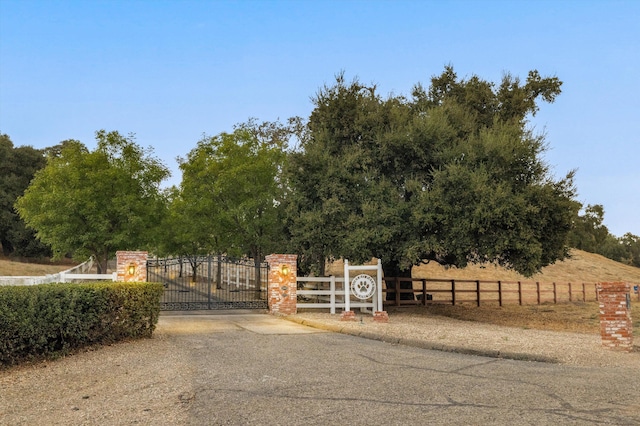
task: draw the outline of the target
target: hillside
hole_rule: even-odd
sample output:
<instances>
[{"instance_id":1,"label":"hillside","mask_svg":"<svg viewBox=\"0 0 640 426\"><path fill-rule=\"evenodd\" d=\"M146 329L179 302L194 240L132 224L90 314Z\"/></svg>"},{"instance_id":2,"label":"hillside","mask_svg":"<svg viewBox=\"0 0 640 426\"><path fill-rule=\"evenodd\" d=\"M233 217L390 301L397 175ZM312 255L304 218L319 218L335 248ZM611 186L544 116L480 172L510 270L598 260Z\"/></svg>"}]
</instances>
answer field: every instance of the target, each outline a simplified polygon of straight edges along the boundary
<instances>
[{"instance_id":1,"label":"hillside","mask_svg":"<svg viewBox=\"0 0 640 426\"><path fill-rule=\"evenodd\" d=\"M71 268L77 264L69 262L59 263L40 263L22 262L0 257L0 276L41 276L56 273Z\"/></svg>"},{"instance_id":2,"label":"hillside","mask_svg":"<svg viewBox=\"0 0 640 426\"><path fill-rule=\"evenodd\" d=\"M446 269L434 262L413 268L413 277L436 278L469 279L515 281L566 282L598 282L621 281L636 283L640 283L640 268L627 265L611 260L600 255L572 249L571 258L543 268L542 272L529 278L523 276L515 272L491 265L486 266L472 265L464 269L450 268Z\"/></svg>"}]
</instances>

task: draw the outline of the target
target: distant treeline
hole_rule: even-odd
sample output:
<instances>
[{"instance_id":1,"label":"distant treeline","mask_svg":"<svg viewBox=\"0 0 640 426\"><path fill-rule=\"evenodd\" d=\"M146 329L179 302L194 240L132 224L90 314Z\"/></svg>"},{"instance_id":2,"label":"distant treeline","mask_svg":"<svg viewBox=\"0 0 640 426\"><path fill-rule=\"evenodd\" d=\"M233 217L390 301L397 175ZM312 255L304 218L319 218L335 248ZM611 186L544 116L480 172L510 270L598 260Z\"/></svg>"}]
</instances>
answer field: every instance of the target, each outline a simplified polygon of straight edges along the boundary
<instances>
[{"instance_id":1,"label":"distant treeline","mask_svg":"<svg viewBox=\"0 0 640 426\"><path fill-rule=\"evenodd\" d=\"M35 172L45 166L47 153L54 153L61 148L57 145L40 151L28 146L15 147L7 134L0 134L0 244L3 256L36 258L52 256L51 248L37 239L35 232L27 227L15 211L14 204L17 198L22 195L33 178ZM570 234L570 246L585 251L602 255L610 259L640 268L640 237L631 233L626 233L621 237L614 236L603 223L605 211L603 206L599 204L592 205L588 204L575 219L574 228Z\"/></svg>"},{"instance_id":2,"label":"distant treeline","mask_svg":"<svg viewBox=\"0 0 640 426\"><path fill-rule=\"evenodd\" d=\"M574 228L570 235L570 243L572 247L589 252L599 254L616 261L637 267L640 267L640 237L631 233L626 233L621 237L616 237L610 233L608 229L603 223L605 211L602 205L597 204L595 205L587 205L583 213L577 217Z\"/></svg>"}]
</instances>

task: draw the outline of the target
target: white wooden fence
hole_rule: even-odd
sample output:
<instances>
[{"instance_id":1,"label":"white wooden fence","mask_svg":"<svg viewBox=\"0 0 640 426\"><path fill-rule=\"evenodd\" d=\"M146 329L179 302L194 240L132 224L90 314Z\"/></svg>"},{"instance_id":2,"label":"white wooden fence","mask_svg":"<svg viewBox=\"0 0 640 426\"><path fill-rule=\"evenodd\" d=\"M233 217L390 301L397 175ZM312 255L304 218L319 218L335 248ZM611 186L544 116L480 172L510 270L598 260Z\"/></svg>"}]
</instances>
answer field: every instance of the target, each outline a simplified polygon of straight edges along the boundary
<instances>
[{"instance_id":1,"label":"white wooden fence","mask_svg":"<svg viewBox=\"0 0 640 426\"><path fill-rule=\"evenodd\" d=\"M328 277L296 277L299 284L297 292L297 307L302 309L311 308L319 308L330 309L330 314L336 314L336 308L343 309L346 307L345 300L344 277L339 277L332 276ZM361 312L367 312L368 308L374 309L374 301L361 301L356 299L348 301L351 308L360 308Z\"/></svg>"},{"instance_id":2,"label":"white wooden fence","mask_svg":"<svg viewBox=\"0 0 640 426\"><path fill-rule=\"evenodd\" d=\"M75 280L106 280L117 281L117 273L107 274L92 274L86 273L92 269L94 262L92 258L85 262L74 267L58 273L41 276L0 276L0 285L34 285L50 283L62 283L71 282Z\"/></svg>"}]
</instances>

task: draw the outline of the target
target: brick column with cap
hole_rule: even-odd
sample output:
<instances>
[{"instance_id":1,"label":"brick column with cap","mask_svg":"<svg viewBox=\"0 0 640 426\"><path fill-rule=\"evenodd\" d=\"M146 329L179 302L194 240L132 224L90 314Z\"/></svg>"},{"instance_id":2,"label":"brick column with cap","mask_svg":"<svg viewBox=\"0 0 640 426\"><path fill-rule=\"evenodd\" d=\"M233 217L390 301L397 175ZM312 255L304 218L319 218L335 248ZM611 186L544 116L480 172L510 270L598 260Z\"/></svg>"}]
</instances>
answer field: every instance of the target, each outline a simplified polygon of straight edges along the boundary
<instances>
[{"instance_id":1,"label":"brick column with cap","mask_svg":"<svg viewBox=\"0 0 640 426\"><path fill-rule=\"evenodd\" d=\"M597 291L600 310L601 337L603 346L615 350L631 352L633 348L632 333L632 324L630 306L629 284L622 282L604 282L597 285Z\"/></svg>"},{"instance_id":2,"label":"brick column with cap","mask_svg":"<svg viewBox=\"0 0 640 426\"><path fill-rule=\"evenodd\" d=\"M272 254L265 257L269 267L268 301L269 311L272 314L281 314L288 315L297 313L297 255L285 254Z\"/></svg>"},{"instance_id":3,"label":"brick column with cap","mask_svg":"<svg viewBox=\"0 0 640 426\"><path fill-rule=\"evenodd\" d=\"M117 281L124 282L147 282L147 265L148 251L116 251L117 265Z\"/></svg>"}]
</instances>

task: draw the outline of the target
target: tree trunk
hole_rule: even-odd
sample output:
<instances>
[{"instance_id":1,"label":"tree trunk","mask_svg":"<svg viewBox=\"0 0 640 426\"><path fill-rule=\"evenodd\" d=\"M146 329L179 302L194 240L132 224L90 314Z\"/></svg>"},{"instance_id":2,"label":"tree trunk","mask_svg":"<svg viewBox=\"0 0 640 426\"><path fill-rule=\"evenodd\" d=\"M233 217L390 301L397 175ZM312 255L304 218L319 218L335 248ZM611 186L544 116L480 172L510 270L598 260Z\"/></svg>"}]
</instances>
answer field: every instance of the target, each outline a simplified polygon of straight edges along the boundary
<instances>
[{"instance_id":1,"label":"tree trunk","mask_svg":"<svg viewBox=\"0 0 640 426\"><path fill-rule=\"evenodd\" d=\"M199 266L198 257L194 255L195 256L191 256L188 258L191 266L192 272L191 282L196 283L197 281L197 270Z\"/></svg>"},{"instance_id":2,"label":"tree trunk","mask_svg":"<svg viewBox=\"0 0 640 426\"><path fill-rule=\"evenodd\" d=\"M411 268L404 270L401 269L398 262L385 262L383 265L383 271L386 285L388 290L396 290L396 281L392 278L411 278ZM415 300L415 297L413 293L407 292L409 293L400 293L400 300ZM413 289L413 285L411 281L400 281L400 289ZM396 291L388 291L386 294L386 301L392 301L396 300Z\"/></svg>"},{"instance_id":3,"label":"tree trunk","mask_svg":"<svg viewBox=\"0 0 640 426\"><path fill-rule=\"evenodd\" d=\"M326 270L326 258L323 256L322 256L319 263L319 272L318 276L323 277L325 276Z\"/></svg>"},{"instance_id":4,"label":"tree trunk","mask_svg":"<svg viewBox=\"0 0 640 426\"><path fill-rule=\"evenodd\" d=\"M218 253L217 258L216 279L216 289L222 289L222 255Z\"/></svg>"},{"instance_id":5,"label":"tree trunk","mask_svg":"<svg viewBox=\"0 0 640 426\"><path fill-rule=\"evenodd\" d=\"M96 263L97 273L100 274L106 274L107 272L108 255L102 255L100 256L96 255Z\"/></svg>"}]
</instances>

